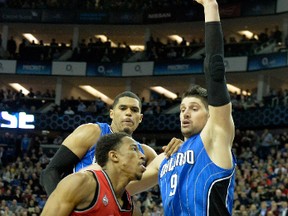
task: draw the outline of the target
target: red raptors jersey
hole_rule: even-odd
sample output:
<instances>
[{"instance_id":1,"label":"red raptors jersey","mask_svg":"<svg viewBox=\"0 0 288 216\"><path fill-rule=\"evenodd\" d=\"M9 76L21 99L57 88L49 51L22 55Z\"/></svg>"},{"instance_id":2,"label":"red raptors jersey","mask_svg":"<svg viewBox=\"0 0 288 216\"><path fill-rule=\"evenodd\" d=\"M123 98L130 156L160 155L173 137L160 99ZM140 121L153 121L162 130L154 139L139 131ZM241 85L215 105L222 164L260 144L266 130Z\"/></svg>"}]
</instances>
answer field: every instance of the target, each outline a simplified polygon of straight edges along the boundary
<instances>
[{"instance_id":1,"label":"red raptors jersey","mask_svg":"<svg viewBox=\"0 0 288 216\"><path fill-rule=\"evenodd\" d=\"M131 197L126 190L123 196L123 202L125 203L121 207L116 197L111 183L108 177L104 171L94 170L88 170L93 173L98 183L98 186L93 200L87 208L79 210L80 209L75 209L71 216L93 216L97 215L106 216L131 216L133 213L133 206Z\"/></svg>"}]
</instances>

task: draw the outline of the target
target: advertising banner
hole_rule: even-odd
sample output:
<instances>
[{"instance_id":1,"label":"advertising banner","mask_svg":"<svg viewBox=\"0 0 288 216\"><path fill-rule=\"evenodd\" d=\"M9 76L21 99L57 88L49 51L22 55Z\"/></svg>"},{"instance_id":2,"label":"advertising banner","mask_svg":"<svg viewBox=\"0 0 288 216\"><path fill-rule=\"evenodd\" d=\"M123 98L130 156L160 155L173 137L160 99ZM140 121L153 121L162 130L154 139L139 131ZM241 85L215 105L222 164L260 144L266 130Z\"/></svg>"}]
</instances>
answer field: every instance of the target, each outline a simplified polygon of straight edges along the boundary
<instances>
[{"instance_id":1,"label":"advertising banner","mask_svg":"<svg viewBox=\"0 0 288 216\"><path fill-rule=\"evenodd\" d=\"M10 113L6 111L1 111L0 114L0 128L4 128L23 129L33 129L35 128L34 121L34 115L30 114L26 114L25 112Z\"/></svg>"},{"instance_id":2,"label":"advertising banner","mask_svg":"<svg viewBox=\"0 0 288 216\"><path fill-rule=\"evenodd\" d=\"M154 71L154 75L168 75L187 74L199 74L203 72L203 60L184 60L182 61L178 61L173 63L163 62L156 62L155 64Z\"/></svg>"},{"instance_id":3,"label":"advertising banner","mask_svg":"<svg viewBox=\"0 0 288 216\"><path fill-rule=\"evenodd\" d=\"M123 63L122 66L122 76L152 76L153 74L153 72L154 62L135 62L131 63Z\"/></svg>"},{"instance_id":4,"label":"advertising banner","mask_svg":"<svg viewBox=\"0 0 288 216\"><path fill-rule=\"evenodd\" d=\"M227 72L242 72L247 71L247 67L248 57L246 56L242 56L244 57L232 57L224 58L224 63L226 71Z\"/></svg>"},{"instance_id":5,"label":"advertising banner","mask_svg":"<svg viewBox=\"0 0 288 216\"><path fill-rule=\"evenodd\" d=\"M110 13L109 23L112 24L142 24L143 22L143 17L142 12L130 12L126 11L128 12L116 12Z\"/></svg>"},{"instance_id":6,"label":"advertising banner","mask_svg":"<svg viewBox=\"0 0 288 216\"><path fill-rule=\"evenodd\" d=\"M288 11L288 7L287 0L277 0L276 13L281 13L286 12Z\"/></svg>"},{"instance_id":7,"label":"advertising banner","mask_svg":"<svg viewBox=\"0 0 288 216\"><path fill-rule=\"evenodd\" d=\"M53 62L52 65L52 75L58 75L75 76L85 76L86 74L86 62Z\"/></svg>"},{"instance_id":8,"label":"advertising banner","mask_svg":"<svg viewBox=\"0 0 288 216\"><path fill-rule=\"evenodd\" d=\"M78 21L79 23L90 24L104 24L108 23L109 19L109 14L105 12L80 12L78 15Z\"/></svg>"},{"instance_id":9,"label":"advertising banner","mask_svg":"<svg viewBox=\"0 0 288 216\"><path fill-rule=\"evenodd\" d=\"M195 4L195 6L191 8L187 8L186 10L181 13L178 13L178 18L177 18L178 20L187 21L196 21L203 20L204 18L203 7L202 9L201 5Z\"/></svg>"},{"instance_id":10,"label":"advertising banner","mask_svg":"<svg viewBox=\"0 0 288 216\"><path fill-rule=\"evenodd\" d=\"M227 18L240 17L241 15L241 3L239 2L235 2L237 3L231 3L222 5L219 10L220 10L220 14L221 18Z\"/></svg>"},{"instance_id":11,"label":"advertising banner","mask_svg":"<svg viewBox=\"0 0 288 216\"><path fill-rule=\"evenodd\" d=\"M103 77L121 77L121 70L122 64L118 63L101 63L97 64L93 63L87 63L86 76Z\"/></svg>"},{"instance_id":12,"label":"advertising banner","mask_svg":"<svg viewBox=\"0 0 288 216\"><path fill-rule=\"evenodd\" d=\"M244 2L246 3L242 3L242 8L241 12L242 16L255 16L264 15L275 14L276 10L276 0L262 1L264 0L248 0Z\"/></svg>"},{"instance_id":13,"label":"advertising banner","mask_svg":"<svg viewBox=\"0 0 288 216\"><path fill-rule=\"evenodd\" d=\"M0 74L15 74L16 72L16 60L0 60Z\"/></svg>"},{"instance_id":14,"label":"advertising banner","mask_svg":"<svg viewBox=\"0 0 288 216\"><path fill-rule=\"evenodd\" d=\"M143 15L144 24L145 23L162 23L174 21L176 20L176 16L174 16L178 13L173 13L172 11L166 10L160 11L162 10L157 10L159 11L146 11Z\"/></svg>"},{"instance_id":15,"label":"advertising banner","mask_svg":"<svg viewBox=\"0 0 288 216\"><path fill-rule=\"evenodd\" d=\"M251 56L248 59L248 71L259 70L266 69L270 69L274 68L287 66L287 52L281 52L283 53L278 53L266 54Z\"/></svg>"},{"instance_id":16,"label":"advertising banner","mask_svg":"<svg viewBox=\"0 0 288 216\"><path fill-rule=\"evenodd\" d=\"M19 61L21 60L17 61L16 72L16 74L22 74L39 75L51 75L51 62L45 62L41 61L37 62L33 61Z\"/></svg>"},{"instance_id":17,"label":"advertising banner","mask_svg":"<svg viewBox=\"0 0 288 216\"><path fill-rule=\"evenodd\" d=\"M69 10L63 11L65 10L43 10L42 17L42 22L53 23L74 23L76 18L76 13L73 11Z\"/></svg>"},{"instance_id":18,"label":"advertising banner","mask_svg":"<svg viewBox=\"0 0 288 216\"><path fill-rule=\"evenodd\" d=\"M32 10L28 9L5 9L1 8L0 11L0 21L11 22L37 22L41 21L41 10L31 9Z\"/></svg>"}]
</instances>

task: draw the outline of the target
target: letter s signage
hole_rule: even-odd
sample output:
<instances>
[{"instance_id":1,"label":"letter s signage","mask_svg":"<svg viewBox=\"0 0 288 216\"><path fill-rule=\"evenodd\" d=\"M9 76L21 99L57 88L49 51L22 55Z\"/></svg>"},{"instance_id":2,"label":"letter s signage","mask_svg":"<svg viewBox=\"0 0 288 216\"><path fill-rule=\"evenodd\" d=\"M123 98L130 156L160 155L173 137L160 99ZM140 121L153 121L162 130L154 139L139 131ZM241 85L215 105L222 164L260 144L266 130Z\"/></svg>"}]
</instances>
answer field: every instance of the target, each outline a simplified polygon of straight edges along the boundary
<instances>
[{"instance_id":1,"label":"letter s signage","mask_svg":"<svg viewBox=\"0 0 288 216\"><path fill-rule=\"evenodd\" d=\"M21 112L13 114L9 114L7 111L3 111L1 112L0 113L0 127L3 128L12 128L29 129L33 129L35 128L34 122L34 115L28 114L24 113L26 112Z\"/></svg>"}]
</instances>

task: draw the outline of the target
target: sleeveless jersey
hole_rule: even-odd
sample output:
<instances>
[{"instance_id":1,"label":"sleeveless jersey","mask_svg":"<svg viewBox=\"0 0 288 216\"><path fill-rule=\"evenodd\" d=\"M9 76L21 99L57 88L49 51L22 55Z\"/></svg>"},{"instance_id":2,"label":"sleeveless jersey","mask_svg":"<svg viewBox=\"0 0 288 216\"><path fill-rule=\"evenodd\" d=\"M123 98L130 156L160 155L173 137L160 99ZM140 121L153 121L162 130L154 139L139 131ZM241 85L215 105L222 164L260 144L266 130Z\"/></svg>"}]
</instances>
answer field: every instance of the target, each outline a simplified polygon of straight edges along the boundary
<instances>
[{"instance_id":1,"label":"sleeveless jersey","mask_svg":"<svg viewBox=\"0 0 288 216\"><path fill-rule=\"evenodd\" d=\"M79 163L75 166L73 171L76 172L77 172L83 168L88 166L96 162L95 154L95 150L97 143L94 144L96 145L94 145L88 150ZM97 123L101 130L101 134L100 137L104 135L113 133L109 124L105 123L101 123L97 122ZM140 143L138 143L138 147L140 151L144 154L144 149L143 151L142 147Z\"/></svg>"},{"instance_id":2,"label":"sleeveless jersey","mask_svg":"<svg viewBox=\"0 0 288 216\"><path fill-rule=\"evenodd\" d=\"M123 216L131 216L133 213L133 203L131 197L127 191L125 191L122 198L124 203L121 207L116 197L111 183L109 178L105 172L101 170L102 171L92 170L87 170L93 173L96 180L98 184L93 201L87 208L83 209L75 209L71 215L72 216L92 216L96 215Z\"/></svg>"},{"instance_id":3,"label":"sleeveless jersey","mask_svg":"<svg viewBox=\"0 0 288 216\"><path fill-rule=\"evenodd\" d=\"M182 144L178 151L171 156L167 161L166 157L162 162L160 166L158 178L163 204L165 216L175 215L176 216L221 216L232 215L233 197L235 182L235 174L236 160L233 154L233 167L230 169L225 169L221 168L212 162L207 153L204 147L204 145L199 134L197 134L189 138L186 142Z\"/></svg>"}]
</instances>

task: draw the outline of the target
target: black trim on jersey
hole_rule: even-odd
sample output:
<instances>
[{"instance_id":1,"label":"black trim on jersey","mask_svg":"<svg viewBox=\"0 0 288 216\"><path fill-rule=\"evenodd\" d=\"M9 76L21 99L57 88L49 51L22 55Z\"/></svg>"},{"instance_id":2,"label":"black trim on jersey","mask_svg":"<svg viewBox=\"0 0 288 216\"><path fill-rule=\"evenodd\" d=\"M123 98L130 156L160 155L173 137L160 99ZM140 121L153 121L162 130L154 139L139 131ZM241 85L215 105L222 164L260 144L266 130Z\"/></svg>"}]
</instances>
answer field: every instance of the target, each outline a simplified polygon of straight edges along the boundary
<instances>
[{"instance_id":1,"label":"black trim on jersey","mask_svg":"<svg viewBox=\"0 0 288 216\"><path fill-rule=\"evenodd\" d=\"M230 216L230 214L227 209L226 204L227 190L229 186L230 182L231 179L229 178L227 179L225 179L214 184L212 188L211 187L211 191L208 202L209 202L209 215L212 216Z\"/></svg>"},{"instance_id":2,"label":"black trim on jersey","mask_svg":"<svg viewBox=\"0 0 288 216\"><path fill-rule=\"evenodd\" d=\"M96 187L97 185L95 192L94 197L90 204L86 207L81 209L76 208L73 210L79 212L89 210L91 208L97 203L99 195L99 183L95 173L93 171L87 170L87 171L92 173L94 178L96 182Z\"/></svg>"}]
</instances>

